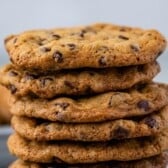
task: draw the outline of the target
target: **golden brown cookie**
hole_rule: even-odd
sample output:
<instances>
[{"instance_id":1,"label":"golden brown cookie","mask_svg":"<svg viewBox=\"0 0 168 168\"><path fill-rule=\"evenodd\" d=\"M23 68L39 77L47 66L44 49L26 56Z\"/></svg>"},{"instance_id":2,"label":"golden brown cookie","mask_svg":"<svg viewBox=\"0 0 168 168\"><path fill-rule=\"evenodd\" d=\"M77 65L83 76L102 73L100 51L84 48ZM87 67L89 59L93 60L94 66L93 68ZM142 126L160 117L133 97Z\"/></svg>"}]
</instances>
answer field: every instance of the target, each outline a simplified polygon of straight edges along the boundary
<instances>
[{"instance_id":1,"label":"golden brown cookie","mask_svg":"<svg viewBox=\"0 0 168 168\"><path fill-rule=\"evenodd\" d=\"M66 70L59 72L46 72L42 74L38 73L35 71L29 71L17 70L14 66L10 64L3 67L0 71L0 83L9 89L11 93L17 96L34 95L43 98L51 98L55 96L62 95L84 95L96 93L100 93L110 91L125 89L129 88L136 84L143 83L147 83L152 80L152 79L160 70L159 64L157 62L153 62L148 64L135 66L123 67L117 68L95 69Z\"/></svg>"},{"instance_id":2,"label":"golden brown cookie","mask_svg":"<svg viewBox=\"0 0 168 168\"><path fill-rule=\"evenodd\" d=\"M168 150L168 130L165 130L157 136L151 137L145 137L134 139L116 141L104 142L73 142L68 141L66 142L62 141L40 142L27 140L17 134L11 135L8 140L8 145L10 153L15 155L21 159L26 161L46 163L50 163L56 161L64 162L69 164L86 163L94 163L113 160L124 161L136 160L146 158L160 154L164 151Z\"/></svg>"},{"instance_id":3,"label":"golden brown cookie","mask_svg":"<svg viewBox=\"0 0 168 168\"><path fill-rule=\"evenodd\" d=\"M49 100L43 99L38 99L30 97L23 97L19 98L13 97L13 101L11 101L12 106L11 107L11 113L18 116L25 116L45 119L53 121L70 122L76 122L80 123L89 122L96 122L110 120L118 119L135 116L139 116L146 115L155 111L159 110L168 103L168 99L167 98L168 94L167 90L167 85L154 83L143 85L138 85L137 87L127 90L120 92L110 92L89 97L75 99L66 97L62 97Z\"/></svg>"},{"instance_id":4,"label":"golden brown cookie","mask_svg":"<svg viewBox=\"0 0 168 168\"><path fill-rule=\"evenodd\" d=\"M10 111L9 102L10 97L10 93L4 86L3 88L0 84L0 124L8 124L10 123L11 115L9 111Z\"/></svg>"},{"instance_id":5,"label":"golden brown cookie","mask_svg":"<svg viewBox=\"0 0 168 168\"><path fill-rule=\"evenodd\" d=\"M166 167L168 164L168 154L165 152L160 155L144 159L135 161L124 162L114 161L102 163L88 164L69 165L67 164L55 163L41 164L39 163L25 162L21 160L18 160L13 163L9 168L87 168L85 167L90 168L166 168Z\"/></svg>"},{"instance_id":6,"label":"golden brown cookie","mask_svg":"<svg viewBox=\"0 0 168 168\"><path fill-rule=\"evenodd\" d=\"M79 123L75 124L71 124L56 122L51 122L44 120L37 119L25 117L21 117L13 116L12 121L12 125L15 131L23 137L27 139L40 141L59 140L65 140L88 141L105 141L113 139L122 139L139 137L155 135L159 133L168 126L168 105L159 112L144 117L128 119L122 119L111 121L100 123L89 123L81 124Z\"/></svg>"},{"instance_id":7,"label":"golden brown cookie","mask_svg":"<svg viewBox=\"0 0 168 168\"><path fill-rule=\"evenodd\" d=\"M138 28L130 27L126 27L117 25L100 23L91 25L78 27L68 28L61 28L46 30L39 30L27 31L20 34L8 36L5 40L5 44L6 48L11 60L18 68L27 69L34 69L42 71L51 70L70 69L86 67L99 68L122 66L145 64L154 61L164 50L166 46L166 40L158 31L154 30L146 30Z\"/></svg>"}]
</instances>

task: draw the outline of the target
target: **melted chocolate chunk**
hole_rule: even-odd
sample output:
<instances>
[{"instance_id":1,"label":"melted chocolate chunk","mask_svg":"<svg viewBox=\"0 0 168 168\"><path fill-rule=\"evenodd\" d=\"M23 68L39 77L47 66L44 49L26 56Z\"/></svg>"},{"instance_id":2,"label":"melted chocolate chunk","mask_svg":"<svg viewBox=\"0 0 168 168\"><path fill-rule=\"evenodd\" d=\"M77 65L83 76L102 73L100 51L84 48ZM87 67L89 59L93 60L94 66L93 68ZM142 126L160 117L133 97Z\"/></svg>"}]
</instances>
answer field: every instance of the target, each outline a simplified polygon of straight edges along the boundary
<instances>
[{"instance_id":1,"label":"melted chocolate chunk","mask_svg":"<svg viewBox=\"0 0 168 168\"><path fill-rule=\"evenodd\" d=\"M14 71L10 71L9 74L9 76L17 76L18 74L18 73Z\"/></svg>"},{"instance_id":2,"label":"melted chocolate chunk","mask_svg":"<svg viewBox=\"0 0 168 168\"><path fill-rule=\"evenodd\" d=\"M66 110L66 108L71 104L64 102L62 103L55 103L55 105L60 107L64 110Z\"/></svg>"},{"instance_id":3,"label":"melted chocolate chunk","mask_svg":"<svg viewBox=\"0 0 168 168\"><path fill-rule=\"evenodd\" d=\"M88 32L84 29L80 31L82 32L79 33L79 36L83 38L85 34L86 33Z\"/></svg>"},{"instance_id":4,"label":"melted chocolate chunk","mask_svg":"<svg viewBox=\"0 0 168 168\"><path fill-rule=\"evenodd\" d=\"M58 63L62 63L63 61L63 56L61 52L57 51L53 54L53 56L54 60Z\"/></svg>"},{"instance_id":5,"label":"melted chocolate chunk","mask_svg":"<svg viewBox=\"0 0 168 168\"><path fill-rule=\"evenodd\" d=\"M18 89L14 86L16 85L9 84L7 88L11 91L11 94L15 94L17 90Z\"/></svg>"},{"instance_id":6,"label":"melted chocolate chunk","mask_svg":"<svg viewBox=\"0 0 168 168\"><path fill-rule=\"evenodd\" d=\"M95 76L95 73L91 71L88 71L89 75L91 76Z\"/></svg>"},{"instance_id":7,"label":"melted chocolate chunk","mask_svg":"<svg viewBox=\"0 0 168 168\"><path fill-rule=\"evenodd\" d=\"M142 100L137 103L138 108L145 110L143 111L148 111L149 109L149 105L148 101L144 100Z\"/></svg>"},{"instance_id":8,"label":"melted chocolate chunk","mask_svg":"<svg viewBox=\"0 0 168 168\"><path fill-rule=\"evenodd\" d=\"M10 59L10 62L14 63L13 58L12 57L8 58Z\"/></svg>"},{"instance_id":9,"label":"melted chocolate chunk","mask_svg":"<svg viewBox=\"0 0 168 168\"><path fill-rule=\"evenodd\" d=\"M58 40L62 37L61 36L57 34L54 34L51 36L55 38L54 39Z\"/></svg>"},{"instance_id":10,"label":"melted chocolate chunk","mask_svg":"<svg viewBox=\"0 0 168 168\"><path fill-rule=\"evenodd\" d=\"M100 66L106 66L107 65L106 60L104 56L101 56L99 60L100 61L98 61Z\"/></svg>"},{"instance_id":11,"label":"melted chocolate chunk","mask_svg":"<svg viewBox=\"0 0 168 168\"><path fill-rule=\"evenodd\" d=\"M40 77L36 74L31 73L27 72L26 71L25 78L27 80L39 79L37 78Z\"/></svg>"},{"instance_id":12,"label":"melted chocolate chunk","mask_svg":"<svg viewBox=\"0 0 168 168\"><path fill-rule=\"evenodd\" d=\"M149 117L145 119L144 123L146 124L151 128L157 128L158 126L158 125L155 119L150 117Z\"/></svg>"},{"instance_id":13,"label":"melted chocolate chunk","mask_svg":"<svg viewBox=\"0 0 168 168\"><path fill-rule=\"evenodd\" d=\"M72 83L68 81L64 81L64 84L70 88L73 89L75 88L73 84Z\"/></svg>"},{"instance_id":14,"label":"melted chocolate chunk","mask_svg":"<svg viewBox=\"0 0 168 168\"><path fill-rule=\"evenodd\" d=\"M51 51L51 48L47 47L44 47L42 48L41 49L42 52L47 52Z\"/></svg>"},{"instance_id":15,"label":"melted chocolate chunk","mask_svg":"<svg viewBox=\"0 0 168 168\"><path fill-rule=\"evenodd\" d=\"M38 79L39 76L36 74L26 72L25 77L26 80L29 80Z\"/></svg>"},{"instance_id":16,"label":"melted chocolate chunk","mask_svg":"<svg viewBox=\"0 0 168 168\"><path fill-rule=\"evenodd\" d=\"M15 44L17 42L17 38L14 38L13 43Z\"/></svg>"},{"instance_id":17,"label":"melted chocolate chunk","mask_svg":"<svg viewBox=\"0 0 168 168\"><path fill-rule=\"evenodd\" d=\"M138 52L140 49L138 44L131 44L130 47L134 52Z\"/></svg>"},{"instance_id":18,"label":"melted chocolate chunk","mask_svg":"<svg viewBox=\"0 0 168 168\"><path fill-rule=\"evenodd\" d=\"M118 38L125 40L129 40L129 38L125 36L121 35L119 35Z\"/></svg>"},{"instance_id":19,"label":"melted chocolate chunk","mask_svg":"<svg viewBox=\"0 0 168 168\"><path fill-rule=\"evenodd\" d=\"M70 49L70 50L74 50L76 47L76 45L71 43L67 44Z\"/></svg>"},{"instance_id":20,"label":"melted chocolate chunk","mask_svg":"<svg viewBox=\"0 0 168 168\"><path fill-rule=\"evenodd\" d=\"M120 126L118 128L114 130L113 134L114 138L119 139L123 139L128 137L129 133L130 132L126 129Z\"/></svg>"}]
</instances>

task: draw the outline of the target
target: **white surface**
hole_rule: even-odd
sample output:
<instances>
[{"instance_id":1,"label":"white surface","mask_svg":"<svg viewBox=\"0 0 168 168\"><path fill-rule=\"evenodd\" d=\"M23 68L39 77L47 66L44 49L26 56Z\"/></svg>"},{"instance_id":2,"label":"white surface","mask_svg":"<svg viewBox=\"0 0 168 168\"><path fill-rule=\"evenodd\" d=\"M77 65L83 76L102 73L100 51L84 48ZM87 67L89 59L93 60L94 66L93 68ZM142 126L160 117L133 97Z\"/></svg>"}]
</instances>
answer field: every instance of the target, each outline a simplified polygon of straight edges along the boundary
<instances>
[{"instance_id":1,"label":"white surface","mask_svg":"<svg viewBox=\"0 0 168 168\"><path fill-rule=\"evenodd\" d=\"M97 22L109 22L126 25L143 27L144 28L155 28L159 30L168 38L168 26L167 22L168 18L168 0L138 0L100 0L0 0L0 66L8 61L8 57L3 46L3 40L8 34L17 33L21 32L25 30L39 28L47 28L61 26L71 26L76 25L87 24ZM159 59L162 67L162 73L155 79L161 81L168 82L168 53L165 54Z\"/></svg>"}]
</instances>

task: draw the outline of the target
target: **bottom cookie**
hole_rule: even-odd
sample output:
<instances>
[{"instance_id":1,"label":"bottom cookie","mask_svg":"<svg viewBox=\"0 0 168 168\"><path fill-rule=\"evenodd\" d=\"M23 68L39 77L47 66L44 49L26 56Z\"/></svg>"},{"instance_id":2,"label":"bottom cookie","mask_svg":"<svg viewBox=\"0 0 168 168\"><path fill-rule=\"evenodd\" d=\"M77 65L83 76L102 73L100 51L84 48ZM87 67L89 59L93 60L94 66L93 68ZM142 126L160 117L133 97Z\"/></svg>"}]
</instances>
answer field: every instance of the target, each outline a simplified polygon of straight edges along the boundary
<instances>
[{"instance_id":1,"label":"bottom cookie","mask_svg":"<svg viewBox=\"0 0 168 168\"><path fill-rule=\"evenodd\" d=\"M150 157L161 154L164 151L168 151L168 140L167 142L168 134L168 130L165 130L157 136L151 137L145 137L134 139L118 141L114 140L109 142L86 142L77 142L61 141L39 142L27 140L16 134L11 135L8 140L8 145L10 153L26 161L47 163L56 162L72 164L87 163L95 163L99 162L115 160L122 161L126 161L137 160Z\"/></svg>"},{"instance_id":2,"label":"bottom cookie","mask_svg":"<svg viewBox=\"0 0 168 168\"><path fill-rule=\"evenodd\" d=\"M23 162L25 161L19 160L16 161L8 167L11 168L87 168L85 167L90 168L166 168L166 167L168 164L168 153L165 152L160 155L156 156L147 159L137 160L139 161L122 162L118 162L116 161L103 163L87 164L69 165L56 163L44 164L28 162Z\"/></svg>"}]
</instances>

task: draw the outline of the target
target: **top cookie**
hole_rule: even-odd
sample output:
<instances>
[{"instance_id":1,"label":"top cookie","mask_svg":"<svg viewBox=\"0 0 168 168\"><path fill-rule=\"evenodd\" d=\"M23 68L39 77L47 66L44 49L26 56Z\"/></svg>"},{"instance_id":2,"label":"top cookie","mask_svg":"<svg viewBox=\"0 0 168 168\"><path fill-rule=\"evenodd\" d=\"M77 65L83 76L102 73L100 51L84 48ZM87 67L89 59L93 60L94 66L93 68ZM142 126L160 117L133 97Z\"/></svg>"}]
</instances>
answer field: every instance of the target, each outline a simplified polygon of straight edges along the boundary
<instances>
[{"instance_id":1,"label":"top cookie","mask_svg":"<svg viewBox=\"0 0 168 168\"><path fill-rule=\"evenodd\" d=\"M109 24L100 24L102 23L81 27L65 28L45 30L36 30L24 32L18 35L11 35L5 39L5 45L10 57L12 62L19 68L26 69L34 69L42 71L47 70L52 70L69 69L87 67L97 68L112 67L132 65L143 64L151 62L154 60L162 53L166 46L166 40L158 31L154 30L145 30L138 28L134 28Z\"/></svg>"}]
</instances>

